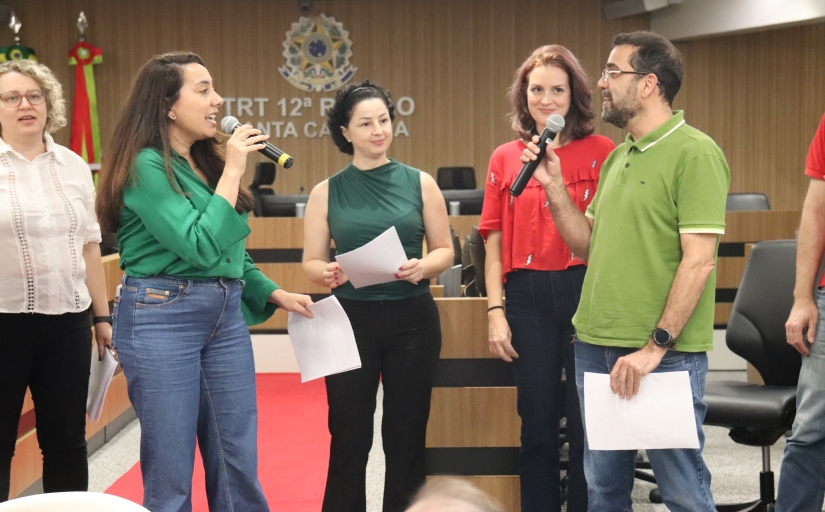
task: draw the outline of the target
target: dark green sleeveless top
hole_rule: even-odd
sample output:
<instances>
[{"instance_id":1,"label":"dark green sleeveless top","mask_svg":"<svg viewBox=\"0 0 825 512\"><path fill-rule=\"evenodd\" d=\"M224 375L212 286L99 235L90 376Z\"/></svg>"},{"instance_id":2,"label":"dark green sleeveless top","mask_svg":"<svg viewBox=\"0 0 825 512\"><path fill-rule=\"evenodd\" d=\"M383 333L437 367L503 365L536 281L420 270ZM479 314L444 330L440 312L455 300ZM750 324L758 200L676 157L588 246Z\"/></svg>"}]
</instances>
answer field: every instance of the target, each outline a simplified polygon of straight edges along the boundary
<instances>
[{"instance_id":1,"label":"dark green sleeveless top","mask_svg":"<svg viewBox=\"0 0 825 512\"><path fill-rule=\"evenodd\" d=\"M351 164L328 180L328 219L330 234L336 245L336 254L342 254L363 246L391 227L395 226L408 259L422 258L422 244L424 236L423 203L419 170L405 165L391 159L389 163L368 171L362 171ZM404 280L397 281L355 289L350 282L332 290L333 295L341 298L359 300L394 300L412 297L429 292L429 280L424 279L416 285Z\"/></svg>"}]
</instances>

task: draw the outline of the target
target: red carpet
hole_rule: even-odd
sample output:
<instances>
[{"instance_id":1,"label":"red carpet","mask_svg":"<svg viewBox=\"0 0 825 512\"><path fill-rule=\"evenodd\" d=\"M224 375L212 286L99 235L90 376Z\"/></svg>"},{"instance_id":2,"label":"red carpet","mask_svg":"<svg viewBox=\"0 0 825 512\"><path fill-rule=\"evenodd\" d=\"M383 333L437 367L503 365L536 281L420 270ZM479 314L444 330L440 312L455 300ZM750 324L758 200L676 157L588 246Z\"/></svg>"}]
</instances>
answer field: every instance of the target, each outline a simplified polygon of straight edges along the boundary
<instances>
[{"instance_id":1,"label":"red carpet","mask_svg":"<svg viewBox=\"0 0 825 512\"><path fill-rule=\"evenodd\" d=\"M330 437L327 428L327 405L323 379L318 379L301 385L299 374L258 374L257 381L259 420L259 474L261 483L272 510L280 512L314 512L320 510L323 496L329 452ZM142 481L138 463L105 492L123 497L138 503L142 502ZM208 507L204 487L204 474L199 454L197 453L193 481L193 512L208 512Z\"/></svg>"}]
</instances>

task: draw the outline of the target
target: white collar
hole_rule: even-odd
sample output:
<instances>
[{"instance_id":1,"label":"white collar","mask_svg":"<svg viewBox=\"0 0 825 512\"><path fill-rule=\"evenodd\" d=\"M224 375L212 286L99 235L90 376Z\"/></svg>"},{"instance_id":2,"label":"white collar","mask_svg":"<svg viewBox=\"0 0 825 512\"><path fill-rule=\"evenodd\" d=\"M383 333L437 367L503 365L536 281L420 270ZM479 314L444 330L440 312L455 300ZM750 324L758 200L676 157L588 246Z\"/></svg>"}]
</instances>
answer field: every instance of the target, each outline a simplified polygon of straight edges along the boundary
<instances>
[{"instance_id":1,"label":"white collar","mask_svg":"<svg viewBox=\"0 0 825 512\"><path fill-rule=\"evenodd\" d=\"M44 137L46 148L45 154L51 153L59 164L66 165L66 161L64 157L58 149L60 146L55 143L53 137L49 134L45 132ZM4 140L0 136L0 154L8 152L12 152L21 159L28 160L18 152Z\"/></svg>"}]
</instances>

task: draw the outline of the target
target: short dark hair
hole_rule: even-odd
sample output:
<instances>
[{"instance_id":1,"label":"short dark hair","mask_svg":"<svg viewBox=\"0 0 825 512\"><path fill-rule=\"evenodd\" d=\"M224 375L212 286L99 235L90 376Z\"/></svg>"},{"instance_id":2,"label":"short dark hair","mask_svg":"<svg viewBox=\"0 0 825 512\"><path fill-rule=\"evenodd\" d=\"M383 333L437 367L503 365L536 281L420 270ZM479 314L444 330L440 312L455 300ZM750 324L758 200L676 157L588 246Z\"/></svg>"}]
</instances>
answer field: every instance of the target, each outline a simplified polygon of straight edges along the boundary
<instances>
[{"instance_id":1,"label":"short dark hair","mask_svg":"<svg viewBox=\"0 0 825 512\"><path fill-rule=\"evenodd\" d=\"M347 140L342 133L341 127L348 127L354 109L357 104L368 99L378 98L382 100L387 107L392 122L395 116L395 108L388 90L375 83L366 80L359 83L347 85L336 93L333 106L328 111L327 125L334 143L341 152L350 155L354 154L353 144Z\"/></svg>"},{"instance_id":2,"label":"short dark hair","mask_svg":"<svg viewBox=\"0 0 825 512\"><path fill-rule=\"evenodd\" d=\"M613 39L613 46L629 45L637 48L630 58L630 63L634 70L656 75L658 80L661 92L667 102L670 106L680 89L683 75L681 54L669 40L655 33L647 31L635 31L637 32L617 34Z\"/></svg>"},{"instance_id":3,"label":"short dark hair","mask_svg":"<svg viewBox=\"0 0 825 512\"><path fill-rule=\"evenodd\" d=\"M528 76L536 67L551 65L559 68L566 72L570 86L571 98L570 106L565 117L565 127L560 135L567 140L578 140L593 133L594 127L593 120L595 116L591 109L591 91L588 85L589 78L577 59L570 50L560 45L547 45L538 48L525 60L517 71L515 78L509 89L508 94L512 107L511 126L522 139L528 140L545 128L537 126L529 111L527 99Z\"/></svg>"}]
</instances>

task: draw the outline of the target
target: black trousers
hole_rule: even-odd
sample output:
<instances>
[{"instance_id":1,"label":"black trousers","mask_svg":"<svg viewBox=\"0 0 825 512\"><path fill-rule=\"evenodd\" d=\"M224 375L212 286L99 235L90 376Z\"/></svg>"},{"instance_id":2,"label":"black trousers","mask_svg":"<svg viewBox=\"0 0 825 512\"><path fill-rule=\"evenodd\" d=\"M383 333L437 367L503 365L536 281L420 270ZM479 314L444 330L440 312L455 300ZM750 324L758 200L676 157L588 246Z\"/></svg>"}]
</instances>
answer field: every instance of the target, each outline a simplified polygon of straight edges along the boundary
<instances>
[{"instance_id":1,"label":"black trousers","mask_svg":"<svg viewBox=\"0 0 825 512\"><path fill-rule=\"evenodd\" d=\"M330 460L322 512L364 512L366 508L366 468L373 439L373 422L379 378L384 389L382 436L386 465L383 512L402 512L413 494L425 482L425 442L432 387L441 346L441 331L438 311L431 295L427 293L413 298L389 301L360 301L339 299L352 324L362 364L360 369L326 377L329 411L328 424L331 435Z\"/></svg>"},{"instance_id":2,"label":"black trousers","mask_svg":"<svg viewBox=\"0 0 825 512\"><path fill-rule=\"evenodd\" d=\"M11 460L14 454L20 417L27 387L31 389L35 410L37 435L43 458L43 484L45 492L86 491L88 486L87 447L85 437L86 415L86 399L89 379L92 337L88 312L57 315L0 313L0 502L7 501L9 493Z\"/></svg>"}]
</instances>

